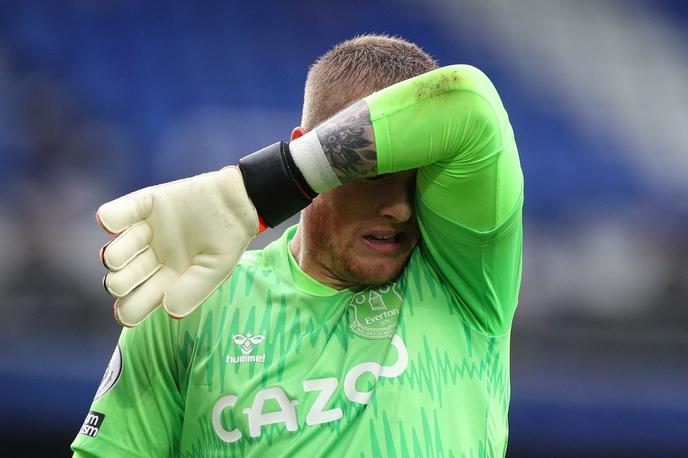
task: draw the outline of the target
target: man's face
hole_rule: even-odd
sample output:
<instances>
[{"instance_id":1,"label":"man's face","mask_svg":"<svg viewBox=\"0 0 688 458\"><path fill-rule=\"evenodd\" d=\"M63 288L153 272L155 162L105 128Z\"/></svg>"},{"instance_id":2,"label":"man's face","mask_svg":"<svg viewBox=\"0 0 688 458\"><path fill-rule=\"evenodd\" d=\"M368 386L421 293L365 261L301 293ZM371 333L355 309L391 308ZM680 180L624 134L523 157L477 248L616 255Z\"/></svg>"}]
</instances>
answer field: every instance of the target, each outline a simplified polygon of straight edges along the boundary
<instances>
[{"instance_id":1,"label":"man's face","mask_svg":"<svg viewBox=\"0 0 688 458\"><path fill-rule=\"evenodd\" d=\"M341 287L382 284L395 279L401 272L419 238L419 230L414 210L415 171L405 171L361 180L343 185L317 197L310 206L303 211L301 228L303 242L301 259L307 263L301 265L307 272L316 269L320 281Z\"/></svg>"}]
</instances>

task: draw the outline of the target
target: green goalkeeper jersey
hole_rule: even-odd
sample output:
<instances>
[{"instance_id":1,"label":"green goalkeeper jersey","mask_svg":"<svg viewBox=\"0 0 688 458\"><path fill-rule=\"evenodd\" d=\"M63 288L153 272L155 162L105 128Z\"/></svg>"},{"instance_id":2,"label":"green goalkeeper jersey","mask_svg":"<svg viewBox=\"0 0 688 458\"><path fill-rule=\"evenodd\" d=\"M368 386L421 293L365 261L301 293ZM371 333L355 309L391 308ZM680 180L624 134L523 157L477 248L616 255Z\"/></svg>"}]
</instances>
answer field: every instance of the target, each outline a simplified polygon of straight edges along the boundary
<instances>
[{"instance_id":1,"label":"green goalkeeper jersey","mask_svg":"<svg viewBox=\"0 0 688 458\"><path fill-rule=\"evenodd\" d=\"M451 66L409 80L366 98L375 130L380 174L418 167L416 207L422 238L398 280L385 285L337 291L310 278L299 267L287 247L296 230L294 226L264 250L246 252L229 279L190 316L177 322L159 310L137 328L124 330L85 421L72 446L77 456L130 457L146 456L217 457L301 456L366 457L489 457L505 455L508 432L510 326L517 302L521 271L523 181L512 130L498 95L487 78L472 66ZM435 114L447 107L454 111L449 124ZM448 75L458 76L448 91L439 86ZM428 128L402 129L410 123L424 123Z\"/></svg>"}]
</instances>

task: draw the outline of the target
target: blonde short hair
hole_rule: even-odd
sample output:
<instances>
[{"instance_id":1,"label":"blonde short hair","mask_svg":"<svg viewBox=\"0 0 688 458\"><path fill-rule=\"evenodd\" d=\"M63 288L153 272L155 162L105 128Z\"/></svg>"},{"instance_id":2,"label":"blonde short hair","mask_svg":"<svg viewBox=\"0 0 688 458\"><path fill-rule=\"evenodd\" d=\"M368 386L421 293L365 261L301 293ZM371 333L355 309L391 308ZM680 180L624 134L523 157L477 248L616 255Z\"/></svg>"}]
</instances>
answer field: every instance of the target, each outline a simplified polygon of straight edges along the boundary
<instances>
[{"instance_id":1,"label":"blonde short hair","mask_svg":"<svg viewBox=\"0 0 688 458\"><path fill-rule=\"evenodd\" d=\"M376 91L396 83L437 68L437 62L418 46L401 38L382 35L361 35L341 43L322 56L310 67L306 82L301 126L308 131L354 102Z\"/></svg>"}]
</instances>

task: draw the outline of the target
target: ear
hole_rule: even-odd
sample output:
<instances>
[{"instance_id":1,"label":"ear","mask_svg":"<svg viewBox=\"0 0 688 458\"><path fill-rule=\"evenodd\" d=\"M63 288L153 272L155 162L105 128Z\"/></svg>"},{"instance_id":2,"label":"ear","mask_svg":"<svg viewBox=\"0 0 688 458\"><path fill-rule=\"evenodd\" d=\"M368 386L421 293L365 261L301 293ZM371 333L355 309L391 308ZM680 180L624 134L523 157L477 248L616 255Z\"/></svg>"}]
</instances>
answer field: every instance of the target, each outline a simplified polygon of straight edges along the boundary
<instances>
[{"instance_id":1,"label":"ear","mask_svg":"<svg viewBox=\"0 0 688 458\"><path fill-rule=\"evenodd\" d=\"M300 137L306 133L304 128L300 127L296 127L292 130L291 135L291 141L293 141Z\"/></svg>"}]
</instances>

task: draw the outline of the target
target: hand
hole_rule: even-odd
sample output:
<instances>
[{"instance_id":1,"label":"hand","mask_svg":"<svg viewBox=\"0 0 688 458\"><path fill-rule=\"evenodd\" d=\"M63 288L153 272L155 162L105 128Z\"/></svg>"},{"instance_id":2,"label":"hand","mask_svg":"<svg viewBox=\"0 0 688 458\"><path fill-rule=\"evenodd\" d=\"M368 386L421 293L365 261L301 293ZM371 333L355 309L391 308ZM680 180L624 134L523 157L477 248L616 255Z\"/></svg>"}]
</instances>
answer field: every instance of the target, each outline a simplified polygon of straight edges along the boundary
<instances>
[{"instance_id":1,"label":"hand","mask_svg":"<svg viewBox=\"0 0 688 458\"><path fill-rule=\"evenodd\" d=\"M241 172L237 167L228 167L218 171L146 188L102 205L95 216L102 228L116 237L101 249L101 260L110 271L104 278L105 289L115 297L114 312L116 320L126 327L137 326L161 304L172 318L183 318L196 309L230 275L243 252L260 229L257 212L247 194Z\"/></svg>"}]
</instances>

